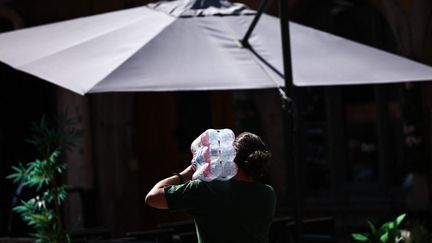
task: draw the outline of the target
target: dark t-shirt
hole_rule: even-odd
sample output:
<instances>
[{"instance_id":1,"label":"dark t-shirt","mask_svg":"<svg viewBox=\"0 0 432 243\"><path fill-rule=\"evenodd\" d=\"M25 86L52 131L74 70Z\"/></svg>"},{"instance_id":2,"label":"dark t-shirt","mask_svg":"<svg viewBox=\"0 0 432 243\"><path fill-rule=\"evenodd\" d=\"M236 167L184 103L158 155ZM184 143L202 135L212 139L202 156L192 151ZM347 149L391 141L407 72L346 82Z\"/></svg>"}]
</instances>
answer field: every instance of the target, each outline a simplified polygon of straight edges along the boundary
<instances>
[{"instance_id":1,"label":"dark t-shirt","mask_svg":"<svg viewBox=\"0 0 432 243\"><path fill-rule=\"evenodd\" d=\"M256 182L250 182L238 181L233 179L228 181L218 181L206 182L199 180L190 181L184 184L165 187L165 194L169 210L176 210L189 212L194 217L197 233L199 243L239 243L243 242L248 243L262 243L267 242L269 228L271 224L274 213L276 200L275 192L271 186Z\"/></svg>"}]
</instances>

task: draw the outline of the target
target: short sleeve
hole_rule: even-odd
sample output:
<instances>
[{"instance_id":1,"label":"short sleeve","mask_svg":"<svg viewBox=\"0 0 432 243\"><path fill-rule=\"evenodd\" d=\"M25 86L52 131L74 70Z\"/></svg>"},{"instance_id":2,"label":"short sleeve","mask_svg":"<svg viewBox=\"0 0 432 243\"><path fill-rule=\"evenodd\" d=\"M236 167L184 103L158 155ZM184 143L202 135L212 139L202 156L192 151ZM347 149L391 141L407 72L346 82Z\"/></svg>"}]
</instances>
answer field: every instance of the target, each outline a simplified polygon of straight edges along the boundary
<instances>
[{"instance_id":1,"label":"short sleeve","mask_svg":"<svg viewBox=\"0 0 432 243\"><path fill-rule=\"evenodd\" d=\"M168 207L168 209L178 211L190 211L199 207L200 201L201 203L205 195L205 191L202 182L199 180L193 180L186 183L178 185L171 185L164 188L165 195Z\"/></svg>"}]
</instances>

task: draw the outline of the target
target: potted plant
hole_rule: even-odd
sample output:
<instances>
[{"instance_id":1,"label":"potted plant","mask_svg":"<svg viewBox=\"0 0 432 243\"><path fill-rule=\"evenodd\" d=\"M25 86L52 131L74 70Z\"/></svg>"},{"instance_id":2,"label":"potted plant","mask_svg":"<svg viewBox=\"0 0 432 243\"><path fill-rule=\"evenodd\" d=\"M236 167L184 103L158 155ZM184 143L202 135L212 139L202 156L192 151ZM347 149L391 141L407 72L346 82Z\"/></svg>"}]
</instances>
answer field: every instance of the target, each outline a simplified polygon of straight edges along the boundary
<instances>
[{"instance_id":1,"label":"potted plant","mask_svg":"<svg viewBox=\"0 0 432 243\"><path fill-rule=\"evenodd\" d=\"M398 228L406 216L406 214L400 214L394 221L390 221L385 223L378 228L374 226L373 222L368 221L370 232L368 233L353 233L352 236L355 240L359 242L378 243L391 243L404 242L407 238L406 231L401 230Z\"/></svg>"},{"instance_id":2,"label":"potted plant","mask_svg":"<svg viewBox=\"0 0 432 243\"><path fill-rule=\"evenodd\" d=\"M65 184L61 182L61 178L66 169L66 165L60 161L60 156L63 151L71 149L76 141L81 135L81 131L74 128L77 119L67 118L67 112L57 120L57 126L53 128L49 126L46 118L43 116L40 122L32 124L33 135L27 141L35 146L38 152L38 159L24 164L20 163L12 167L15 172L7 177L17 183L22 184L27 187L35 189L36 195L28 201L21 201L19 205L15 206L13 210L18 213L25 222L36 231L31 235L36 237L36 241L41 243L50 242L63 243L71 241L64 229L61 214L61 205L66 197Z\"/></svg>"}]
</instances>

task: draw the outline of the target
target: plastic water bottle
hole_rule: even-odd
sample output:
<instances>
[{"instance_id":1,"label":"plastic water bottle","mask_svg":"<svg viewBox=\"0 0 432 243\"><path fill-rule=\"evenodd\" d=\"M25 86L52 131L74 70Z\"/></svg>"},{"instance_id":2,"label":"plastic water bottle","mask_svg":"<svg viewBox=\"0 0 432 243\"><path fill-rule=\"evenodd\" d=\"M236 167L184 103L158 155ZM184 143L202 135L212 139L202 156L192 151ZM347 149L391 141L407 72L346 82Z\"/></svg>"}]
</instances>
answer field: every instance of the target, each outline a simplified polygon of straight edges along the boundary
<instances>
[{"instance_id":1,"label":"plastic water bottle","mask_svg":"<svg viewBox=\"0 0 432 243\"><path fill-rule=\"evenodd\" d=\"M206 132L208 135L209 144L211 145L215 145L219 144L219 131L214 129L208 129Z\"/></svg>"},{"instance_id":2,"label":"plastic water bottle","mask_svg":"<svg viewBox=\"0 0 432 243\"><path fill-rule=\"evenodd\" d=\"M229 146L223 145L225 146L221 146L221 156L222 160L227 161L234 161L236 154L236 152L233 146Z\"/></svg>"},{"instance_id":3,"label":"plastic water bottle","mask_svg":"<svg viewBox=\"0 0 432 243\"><path fill-rule=\"evenodd\" d=\"M205 181L218 180L228 180L237 174L237 166L233 161L235 157L235 149L233 145L235 137L234 133L229 129L208 129L192 142L191 146L191 150L193 157L191 162L195 169L193 179L199 178Z\"/></svg>"},{"instance_id":4,"label":"plastic water bottle","mask_svg":"<svg viewBox=\"0 0 432 243\"><path fill-rule=\"evenodd\" d=\"M232 130L228 129L223 129L219 131L219 135L221 144L226 144L230 143L230 144L234 142L235 138L235 136Z\"/></svg>"},{"instance_id":5,"label":"plastic water bottle","mask_svg":"<svg viewBox=\"0 0 432 243\"><path fill-rule=\"evenodd\" d=\"M228 180L235 176L236 175L238 170L237 166L234 162L230 161L229 161L224 164L222 172L220 176L219 177L220 180Z\"/></svg>"}]
</instances>

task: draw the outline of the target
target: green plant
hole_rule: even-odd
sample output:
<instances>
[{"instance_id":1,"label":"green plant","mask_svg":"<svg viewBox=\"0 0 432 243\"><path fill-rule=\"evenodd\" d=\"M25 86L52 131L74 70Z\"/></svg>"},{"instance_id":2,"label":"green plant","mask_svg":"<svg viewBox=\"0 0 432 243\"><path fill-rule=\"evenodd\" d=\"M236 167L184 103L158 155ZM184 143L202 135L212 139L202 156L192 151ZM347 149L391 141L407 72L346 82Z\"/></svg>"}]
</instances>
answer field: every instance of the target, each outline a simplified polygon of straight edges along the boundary
<instances>
[{"instance_id":1,"label":"green plant","mask_svg":"<svg viewBox=\"0 0 432 243\"><path fill-rule=\"evenodd\" d=\"M355 240L359 242L382 243L392 243L399 242L402 240L401 236L401 232L398 228L401 223L407 214L402 214L396 218L396 220L384 223L381 227L377 228L369 221L368 222L369 227L370 231L369 233L353 233L352 236Z\"/></svg>"},{"instance_id":2,"label":"green plant","mask_svg":"<svg viewBox=\"0 0 432 243\"><path fill-rule=\"evenodd\" d=\"M21 218L37 232L31 235L36 237L38 243L54 242L59 243L70 242L69 237L64 229L61 217L61 203L65 200L66 196L65 184L59 183L66 168L65 164L59 161L59 157L62 151L71 149L76 141L81 135L83 131L73 128L77 120L68 118L65 112L57 121L57 125L53 128L49 125L47 119L43 116L40 122L32 124L33 135L27 141L36 147L40 159L37 159L24 165L20 162L17 166L13 166L14 173L6 177L17 183L24 183L25 186L35 189L37 195L33 198L27 201L21 201L20 205L16 206L13 210L21 215Z\"/></svg>"}]
</instances>

